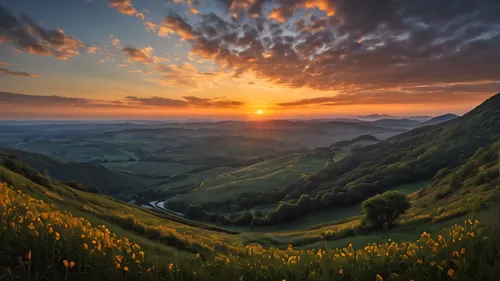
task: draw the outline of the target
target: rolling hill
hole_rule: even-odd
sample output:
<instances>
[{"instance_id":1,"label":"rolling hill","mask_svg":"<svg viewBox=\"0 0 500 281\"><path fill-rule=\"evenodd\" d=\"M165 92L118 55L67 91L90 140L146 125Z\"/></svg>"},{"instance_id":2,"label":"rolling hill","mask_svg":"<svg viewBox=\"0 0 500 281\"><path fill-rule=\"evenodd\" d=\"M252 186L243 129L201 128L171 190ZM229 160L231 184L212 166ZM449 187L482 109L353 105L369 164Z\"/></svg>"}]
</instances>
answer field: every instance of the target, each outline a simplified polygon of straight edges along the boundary
<instances>
[{"instance_id":1,"label":"rolling hill","mask_svg":"<svg viewBox=\"0 0 500 281\"><path fill-rule=\"evenodd\" d=\"M274 217L267 217L264 223L278 223L311 213L323 208L337 207L353 204L390 188L405 184L430 180L434 181L440 172L452 173L470 161L471 157L480 151L489 148L500 139L500 93L483 102L480 106L463 116L440 124L421 127L377 143L356 149L350 156L346 157L316 174L299 180L285 189L288 201L281 204L293 204L306 195L313 203L307 204L315 208L302 209L298 207L294 214L286 217L270 212Z\"/></svg>"}]
</instances>

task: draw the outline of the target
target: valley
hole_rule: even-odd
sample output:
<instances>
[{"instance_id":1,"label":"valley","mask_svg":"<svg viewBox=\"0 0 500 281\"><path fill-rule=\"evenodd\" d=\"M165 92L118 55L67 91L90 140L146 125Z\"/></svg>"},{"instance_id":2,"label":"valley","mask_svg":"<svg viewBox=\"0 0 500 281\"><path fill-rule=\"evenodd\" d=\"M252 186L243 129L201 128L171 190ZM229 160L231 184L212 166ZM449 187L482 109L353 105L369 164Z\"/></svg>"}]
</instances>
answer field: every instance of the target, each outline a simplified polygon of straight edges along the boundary
<instances>
[{"instance_id":1,"label":"valley","mask_svg":"<svg viewBox=\"0 0 500 281\"><path fill-rule=\"evenodd\" d=\"M423 232L437 235L447 228L452 232L465 219L471 216L493 227L499 192L498 160L500 123L500 95L496 95L462 117L419 120L394 119L373 121L353 120L333 121L329 120L189 123L41 124L35 126L19 123L1 124L0 177L6 193L15 190L34 204L32 213L45 210L41 200L54 206L49 212L65 211L88 220L94 225L105 225L110 231L127 237L147 252L154 253L146 262L165 269L164 256L185 272L172 279L191 278L184 263L199 258L202 265L207 260L228 264L235 263L235 269L225 273L208 266L205 274L199 266L192 268L202 274L236 275L242 270L249 274L248 268L235 259L244 259L248 265L253 264L251 251L260 251L288 259L296 255L312 261L323 256L349 252L353 246L360 249L371 243L404 243L418 240ZM367 225L365 203L374 195L395 192L408 199L409 209L400 214L390 230L377 229ZM277 274L281 279L300 273L290 268ZM262 266L257 276L271 276ZM325 254L315 254L319 250L326 249ZM103 263L113 262L103 258Z\"/></svg>"}]
</instances>

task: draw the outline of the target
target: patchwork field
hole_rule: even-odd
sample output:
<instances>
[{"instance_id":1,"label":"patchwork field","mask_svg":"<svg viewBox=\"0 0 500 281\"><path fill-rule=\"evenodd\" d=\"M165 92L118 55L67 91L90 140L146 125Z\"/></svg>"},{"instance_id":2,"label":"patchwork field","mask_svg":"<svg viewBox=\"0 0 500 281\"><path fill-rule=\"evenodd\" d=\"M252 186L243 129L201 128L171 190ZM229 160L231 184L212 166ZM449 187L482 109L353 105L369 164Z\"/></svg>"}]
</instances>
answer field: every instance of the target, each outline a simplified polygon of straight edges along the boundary
<instances>
[{"instance_id":1,"label":"patchwork field","mask_svg":"<svg viewBox=\"0 0 500 281\"><path fill-rule=\"evenodd\" d=\"M170 204L187 206L195 202L200 203L207 202L214 203L235 200L246 192L265 192L278 191L287 185L301 178L316 172L325 167L329 160L325 157L297 153L262 162L246 167L232 171L228 171L212 176L206 173L206 177L197 188L190 192L172 197L165 203L168 209Z\"/></svg>"}]
</instances>

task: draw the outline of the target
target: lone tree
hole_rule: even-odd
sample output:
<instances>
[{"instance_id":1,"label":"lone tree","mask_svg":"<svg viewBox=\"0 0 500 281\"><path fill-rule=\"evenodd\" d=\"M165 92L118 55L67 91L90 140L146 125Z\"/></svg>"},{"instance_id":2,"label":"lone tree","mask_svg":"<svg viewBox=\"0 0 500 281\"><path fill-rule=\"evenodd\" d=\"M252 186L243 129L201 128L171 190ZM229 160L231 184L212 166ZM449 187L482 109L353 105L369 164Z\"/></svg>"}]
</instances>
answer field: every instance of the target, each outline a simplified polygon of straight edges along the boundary
<instances>
[{"instance_id":1,"label":"lone tree","mask_svg":"<svg viewBox=\"0 0 500 281\"><path fill-rule=\"evenodd\" d=\"M372 197L363 202L362 209L365 216L364 220L373 226L385 230L391 229L394 221L400 214L404 214L412 205L406 195L401 191L388 191L386 192Z\"/></svg>"}]
</instances>

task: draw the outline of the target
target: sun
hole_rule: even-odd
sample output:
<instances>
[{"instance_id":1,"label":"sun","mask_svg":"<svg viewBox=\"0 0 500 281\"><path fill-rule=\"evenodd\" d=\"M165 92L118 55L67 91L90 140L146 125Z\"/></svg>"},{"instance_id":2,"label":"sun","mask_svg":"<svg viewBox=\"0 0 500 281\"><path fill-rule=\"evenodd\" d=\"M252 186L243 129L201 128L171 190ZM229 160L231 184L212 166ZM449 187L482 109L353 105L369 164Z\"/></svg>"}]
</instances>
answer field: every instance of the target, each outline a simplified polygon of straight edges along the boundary
<instances>
[{"instance_id":1,"label":"sun","mask_svg":"<svg viewBox=\"0 0 500 281\"><path fill-rule=\"evenodd\" d=\"M258 109L255 113L259 115L261 115L265 112L264 111L259 109L259 111Z\"/></svg>"}]
</instances>

